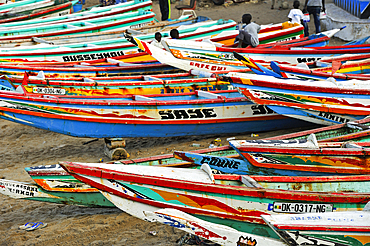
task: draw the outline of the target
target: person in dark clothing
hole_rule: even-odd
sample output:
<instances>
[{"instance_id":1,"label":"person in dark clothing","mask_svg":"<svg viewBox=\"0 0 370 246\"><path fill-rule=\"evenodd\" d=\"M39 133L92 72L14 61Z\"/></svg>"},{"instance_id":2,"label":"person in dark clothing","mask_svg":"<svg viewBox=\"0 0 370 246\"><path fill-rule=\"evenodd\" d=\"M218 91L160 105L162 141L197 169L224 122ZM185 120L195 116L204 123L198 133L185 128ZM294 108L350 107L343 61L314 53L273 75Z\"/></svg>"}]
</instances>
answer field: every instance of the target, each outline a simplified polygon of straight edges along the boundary
<instances>
[{"instance_id":1,"label":"person in dark clothing","mask_svg":"<svg viewBox=\"0 0 370 246\"><path fill-rule=\"evenodd\" d=\"M179 39L179 31L177 29L173 29L170 31L170 35L172 39Z\"/></svg>"},{"instance_id":2,"label":"person in dark clothing","mask_svg":"<svg viewBox=\"0 0 370 246\"><path fill-rule=\"evenodd\" d=\"M251 22L252 16L249 14L244 14L242 17L242 22L245 26L244 28L240 27L239 30L239 35L235 38L235 43L238 42L238 48L244 48L248 46L255 47L259 46L259 41L258 34L261 28L257 23Z\"/></svg>"},{"instance_id":3,"label":"person in dark clothing","mask_svg":"<svg viewBox=\"0 0 370 246\"><path fill-rule=\"evenodd\" d=\"M306 10L309 14L313 16L316 32L316 33L320 33L321 32L320 19L320 15L321 9L324 13L325 11L325 0L305 0L304 11L302 12L306 12ZM308 25L307 27L307 35L308 33Z\"/></svg>"},{"instance_id":4,"label":"person in dark clothing","mask_svg":"<svg viewBox=\"0 0 370 246\"><path fill-rule=\"evenodd\" d=\"M170 19L171 13L170 4L170 0L159 0L160 9L161 15L161 19L162 21L166 21L166 20Z\"/></svg>"}]
</instances>

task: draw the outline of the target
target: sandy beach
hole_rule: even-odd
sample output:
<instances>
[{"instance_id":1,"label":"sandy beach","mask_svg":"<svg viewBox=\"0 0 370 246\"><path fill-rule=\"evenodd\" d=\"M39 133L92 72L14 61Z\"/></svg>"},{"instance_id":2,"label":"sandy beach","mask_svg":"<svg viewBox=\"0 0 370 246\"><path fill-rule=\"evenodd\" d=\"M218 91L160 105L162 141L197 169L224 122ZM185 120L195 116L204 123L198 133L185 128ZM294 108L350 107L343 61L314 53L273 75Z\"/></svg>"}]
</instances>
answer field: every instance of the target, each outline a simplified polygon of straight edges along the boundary
<instances>
[{"instance_id":1,"label":"sandy beach","mask_svg":"<svg viewBox=\"0 0 370 246\"><path fill-rule=\"evenodd\" d=\"M115 208L90 208L79 206L65 205L13 199L0 195L0 245L70 245L137 245L176 245L176 240L186 233L161 224L146 222L135 218ZM26 182L33 182L24 169L31 166L56 164L60 161L98 162L99 159L110 160L103 153L104 140L100 139L96 141L85 144L92 139L71 137L3 120L0 120L0 178ZM193 150L208 147L211 141L218 137L222 138L222 144L227 145L226 137L234 137L241 139L251 139L250 135L229 136L218 135L201 137L163 138L144 138L126 139L127 149L132 158L145 157L155 155L171 153L175 150ZM239 21L243 13L251 13L254 21L261 24L277 23L287 21L288 10L271 10L271 1L266 2L233 4L227 7L215 5L209 1L210 8L197 8L197 14L216 19L224 18ZM48 223L47 227L29 232L18 229L21 224L37 221ZM258 133L260 138L301 130L291 125L292 129L281 131ZM157 0L153 2L153 10L157 15L157 19L161 19ZM172 4L172 19L177 18L181 13L173 7L177 4ZM98 3L89 0L85 7ZM192 143L198 143L201 147L191 147ZM156 236L151 235L149 231L157 231ZM293 1L289 0L289 6Z\"/></svg>"}]
</instances>

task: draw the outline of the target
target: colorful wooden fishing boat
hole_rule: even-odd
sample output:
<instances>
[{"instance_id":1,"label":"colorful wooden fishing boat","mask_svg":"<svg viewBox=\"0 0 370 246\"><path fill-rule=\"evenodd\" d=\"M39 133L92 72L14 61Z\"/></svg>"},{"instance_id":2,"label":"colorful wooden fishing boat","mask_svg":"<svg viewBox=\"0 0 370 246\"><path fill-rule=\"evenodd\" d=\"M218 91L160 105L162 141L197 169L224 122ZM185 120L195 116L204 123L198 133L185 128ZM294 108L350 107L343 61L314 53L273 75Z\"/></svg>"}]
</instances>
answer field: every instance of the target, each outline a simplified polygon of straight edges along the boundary
<instances>
[{"instance_id":1,"label":"colorful wooden fishing boat","mask_svg":"<svg viewBox=\"0 0 370 246\"><path fill-rule=\"evenodd\" d=\"M237 52L243 55L247 55L257 62L264 63L274 61L287 64L294 64L308 62L318 60L324 57L338 56L344 54L350 53L355 54L368 54L370 51L370 44L341 46L315 47L281 47L265 49L267 48L239 48L219 47L215 44L203 42L184 42L180 40L167 40L167 44L173 55L177 57L189 61L196 62L197 58L206 59L217 61L222 60L228 62L237 62L232 52Z\"/></svg>"},{"instance_id":2,"label":"colorful wooden fishing boat","mask_svg":"<svg viewBox=\"0 0 370 246\"><path fill-rule=\"evenodd\" d=\"M7 75L14 75L23 76L27 70L30 76L39 76L39 78L56 78L79 77L102 77L115 76L159 74L161 73L166 74L180 72L183 70L167 65L159 64L158 62L152 63L152 62L136 64L138 63L126 63L120 62L114 59L104 59L112 62L108 63L106 62L102 65L96 65L92 66L86 65L73 65L68 67L62 66L61 67L55 66L34 66L26 65L28 66L16 65L0 65L0 74ZM104 54L110 55L108 52Z\"/></svg>"},{"instance_id":3,"label":"colorful wooden fishing boat","mask_svg":"<svg viewBox=\"0 0 370 246\"><path fill-rule=\"evenodd\" d=\"M219 56L214 56L210 50L214 49L227 49L231 51L239 49L219 47L216 44L208 42L194 42L190 41L186 44L180 40L166 40L168 47L167 52L143 41L127 36L128 40L162 63L168 64L185 70L196 69L209 72L218 71L226 71L238 69L245 66L243 63L234 58L233 53L224 53ZM287 53L288 57L290 53L285 51L295 48L294 47L290 48L270 49L262 48L258 49L254 48L249 48L252 50L261 50L262 53L268 53L271 51L276 54L275 50L280 50L281 55ZM202 53L194 53L193 50L187 49L182 50L182 48L174 47L174 45L177 46L197 47L200 49L208 49ZM262 65L270 65L267 62L258 60ZM281 57L280 62L285 62L286 58ZM249 54L250 56L254 56L254 54ZM296 57L298 53L294 55ZM259 56L258 59L262 59ZM340 29L333 31L334 32ZM267 58L266 61L269 61Z\"/></svg>"},{"instance_id":4,"label":"colorful wooden fishing boat","mask_svg":"<svg viewBox=\"0 0 370 246\"><path fill-rule=\"evenodd\" d=\"M369 109L369 82L366 80L351 80L335 82L326 80L318 82L316 81L293 79L283 79L262 75L231 73L225 78L234 85L242 93L253 102L262 105L266 105L275 112L288 116L319 124L323 124L327 125L341 123L365 118L370 114Z\"/></svg>"},{"instance_id":5,"label":"colorful wooden fishing boat","mask_svg":"<svg viewBox=\"0 0 370 246\"><path fill-rule=\"evenodd\" d=\"M18 16L28 14L33 11L35 10L60 4L68 2L65 0L22 0L24 1L12 2L6 4L0 5L0 19L6 19L6 18Z\"/></svg>"},{"instance_id":6,"label":"colorful wooden fishing boat","mask_svg":"<svg viewBox=\"0 0 370 246\"><path fill-rule=\"evenodd\" d=\"M78 182L72 182L66 183L62 180L54 182L54 187L60 187L53 190L55 191L46 190L37 185L29 183L0 179L0 194L8 196L12 198L45 202L58 203L63 204L78 205L98 207L114 207L114 205L106 199L95 189L85 184ZM67 188L70 192L63 191L63 187L67 187L68 184L70 186Z\"/></svg>"},{"instance_id":7,"label":"colorful wooden fishing boat","mask_svg":"<svg viewBox=\"0 0 370 246\"><path fill-rule=\"evenodd\" d=\"M107 200L97 189L92 187L77 180L63 169L58 163L54 165L28 167L24 168L35 183L34 184L8 180L0 180L0 193L7 196L17 199L35 200L44 202L48 202L68 204L75 204L87 206L103 206L108 207L114 205ZM194 164L190 163L174 158L172 154L165 154L149 157L107 162L107 164L114 165L137 165L167 167L183 167L185 168L194 167ZM193 151L196 153L211 153L215 155L219 154L223 155L229 152L236 152L232 149L226 150L222 146L221 148L203 149Z\"/></svg>"},{"instance_id":8,"label":"colorful wooden fishing boat","mask_svg":"<svg viewBox=\"0 0 370 246\"><path fill-rule=\"evenodd\" d=\"M117 39L102 40L84 43L78 43L62 45L56 45L42 44L30 46L22 46L13 48L3 49L0 50L1 57L0 62L6 62L51 61L67 62L74 61L86 61L110 57L115 57L138 52L137 47L123 38L115 38ZM187 39L202 40L213 36L218 37L226 30L234 28L236 23L231 20L219 20L217 21L208 21L185 25L181 29L182 39ZM154 33L150 33L148 34L138 35L137 38L141 40L152 41L154 38ZM169 31L163 33L163 36L169 36ZM226 35L224 38L228 38Z\"/></svg>"},{"instance_id":9,"label":"colorful wooden fishing boat","mask_svg":"<svg viewBox=\"0 0 370 246\"><path fill-rule=\"evenodd\" d=\"M285 242L290 246L319 245L327 246L332 245L361 246L370 244L370 229L369 222L370 216L369 209L367 208L362 211L318 214L319 213L277 215L263 215L262 217L266 222L281 238Z\"/></svg>"},{"instance_id":10,"label":"colorful wooden fishing boat","mask_svg":"<svg viewBox=\"0 0 370 246\"><path fill-rule=\"evenodd\" d=\"M286 244L282 241L253 234L241 232L230 227L202 220L176 209L161 209L156 211L143 211L144 219L145 221L158 222L168 225L192 234L219 244L227 246L243 245L276 246L286 246Z\"/></svg>"},{"instance_id":11,"label":"colorful wooden fishing boat","mask_svg":"<svg viewBox=\"0 0 370 246\"><path fill-rule=\"evenodd\" d=\"M334 67L332 66L328 66L317 68L310 68L307 63L302 63L297 65L293 65L279 64L277 62L271 61L270 66L263 66L252 59L241 55L234 51L234 57L240 61L248 67L257 74L264 75L270 75L279 78L297 78L302 79L321 80L329 78L334 81L340 81L353 79L356 80L370 80L370 75L366 73L368 73L367 69L369 66L369 61L365 60L357 61L351 61L344 64L340 62L333 62Z\"/></svg>"},{"instance_id":12,"label":"colorful wooden fishing boat","mask_svg":"<svg viewBox=\"0 0 370 246\"><path fill-rule=\"evenodd\" d=\"M352 141L357 143L362 142L369 142L370 130L370 119L366 118L355 122L350 122L334 125L323 127L313 129L299 132L282 135L277 136L264 139L269 140L273 140L296 139L304 139L308 138L310 134L314 134L319 143L328 142L347 142Z\"/></svg>"},{"instance_id":13,"label":"colorful wooden fishing boat","mask_svg":"<svg viewBox=\"0 0 370 246\"><path fill-rule=\"evenodd\" d=\"M4 189L2 194L10 196L14 198L29 199L35 200L35 196L40 201L71 203L78 201L82 201L86 204L92 206L96 203L89 199L82 199L89 193L93 193L92 197L98 197L98 190L87 185L84 185L66 172L57 163L56 165L38 166L24 168L36 184L28 184L24 187L35 187L29 191L37 190L39 193L34 192L33 194L19 192L15 190ZM312 177L287 177L249 176L249 182L267 188L308 191L319 190L323 190L335 192L350 191L356 192L352 184L361 182L361 187L367 187L366 183L369 177L364 175L362 176L351 176L351 178L339 177L324 178ZM193 161L188 162L176 158L171 154L164 154L166 155L153 156L145 158L141 158L109 162L106 164L136 165L168 167L195 167ZM229 146L220 147L196 150L190 153L195 154L212 155L212 159L218 156L229 156L238 154L235 150ZM321 128L326 130L318 131L315 129L309 131L316 131L318 138L332 136L345 132L349 129L356 131L354 128L338 128L339 125ZM307 131L302 132L282 136L282 138L290 139L294 137L298 138L305 135ZM75 197L72 201L68 201L67 198ZM102 201L102 196L98 199L93 199L94 201L98 200ZM77 194L84 194L80 198ZM63 197L63 199L56 199L56 197ZM74 191L75 194L67 194ZM102 204L102 206L108 206L108 204ZM42 199L46 196L49 199ZM212 163L209 163L213 169ZM11 183L16 181L7 181ZM43 195L46 191L47 195ZM229 179L232 180L232 175ZM348 184L352 185L350 188Z\"/></svg>"},{"instance_id":14,"label":"colorful wooden fishing boat","mask_svg":"<svg viewBox=\"0 0 370 246\"><path fill-rule=\"evenodd\" d=\"M154 16L155 14L149 11L143 11L139 10L141 11L132 12L111 16L92 19L88 21L84 21L70 22L66 24L57 24L34 27L28 28L26 27L13 30L0 30L0 40L13 40L30 38L39 37L47 37L61 35L79 34L103 31L106 30L110 30L126 28L133 28L141 26L154 20Z\"/></svg>"},{"instance_id":15,"label":"colorful wooden fishing boat","mask_svg":"<svg viewBox=\"0 0 370 246\"><path fill-rule=\"evenodd\" d=\"M343 156L350 147L343 148L348 142L315 142L315 137L311 134L308 139L285 140L244 140L240 140L230 141L229 144L241 155L224 156L215 156L204 154L175 151L174 156L180 159L199 165L207 164L214 169L226 173L232 173L244 175L279 175L302 176L350 175L357 174L369 174L369 170L366 164L361 163L362 157L356 156L357 152L350 155ZM355 142L351 141L350 143L359 148L370 146L369 142ZM311 153L311 150L318 150L323 151L321 155ZM307 150L307 155L296 153L299 150L303 151ZM335 151L329 156L327 151ZM353 137L358 136L357 134L349 134ZM257 152L258 147L263 149ZM370 134L369 130L364 134ZM244 160L240 160L240 156L242 156ZM282 136L283 139L288 136ZM295 182L291 181L292 185Z\"/></svg>"},{"instance_id":16,"label":"colorful wooden fishing boat","mask_svg":"<svg viewBox=\"0 0 370 246\"><path fill-rule=\"evenodd\" d=\"M125 95L141 95L154 94L181 93L192 92L196 90L210 91L221 90L229 90L233 88L228 82L221 82L216 78L199 78L191 73L157 75L151 76L136 76L108 77L82 78L79 80L55 80L49 79L45 80L30 80L26 78L13 79L4 80L0 78L0 85L14 91L19 84L22 84L27 93L47 94L73 96L106 96L110 95L114 96Z\"/></svg>"},{"instance_id":17,"label":"colorful wooden fishing boat","mask_svg":"<svg viewBox=\"0 0 370 246\"><path fill-rule=\"evenodd\" d=\"M184 93L170 93L159 95L148 95L144 96L134 95L87 97L70 97L30 94L25 93L25 91L19 92L4 91L0 92L0 104L1 118L16 122L73 136L84 137L160 137L200 135L214 134L220 132L227 134L263 131L287 127L291 124L299 125L305 122L278 115L272 112L261 115L254 113L259 110L257 106L250 102L235 90L209 92L199 91ZM17 91L21 91L23 87L19 87Z\"/></svg>"},{"instance_id":18,"label":"colorful wooden fishing boat","mask_svg":"<svg viewBox=\"0 0 370 246\"><path fill-rule=\"evenodd\" d=\"M52 17L35 19L31 20L14 22L8 23L2 23L0 20L0 29L5 29L10 30L18 28L23 28L24 26L31 27L55 24L72 22L81 21L88 21L92 19L103 17L111 16L125 13L133 11L143 10L143 11L152 9L152 1L148 0L136 0L118 4L102 7L95 7L87 11L79 12L68 15Z\"/></svg>"},{"instance_id":19,"label":"colorful wooden fishing boat","mask_svg":"<svg viewBox=\"0 0 370 246\"><path fill-rule=\"evenodd\" d=\"M310 69L307 65L299 66L293 66L282 64L278 64L275 62L271 62L271 68L277 73L286 78L296 78L309 79L320 80L329 78L333 78L337 81L350 80L350 79L363 80L369 80L370 78L369 72L370 72L370 60L363 60L365 61L348 62L344 64L339 63L339 67L327 67Z\"/></svg>"},{"instance_id":20,"label":"colorful wooden fishing boat","mask_svg":"<svg viewBox=\"0 0 370 246\"><path fill-rule=\"evenodd\" d=\"M107 198L118 207L122 204L122 209L130 208L129 214L132 210L141 211L155 211L160 208L174 208L208 221L232 227L241 231L269 237L276 237L273 232L269 230L259 216L264 215L288 212L283 207L288 207L291 213L309 212L356 211L363 208L370 199L370 194L365 192L315 192L289 191L277 189L267 189L252 187L248 187L242 183L244 177L235 175L231 177L240 177L228 183L229 176L213 175L209 167L205 165L200 169L162 168L143 166L131 166L77 163L62 162L62 167L76 178L83 182L113 195Z\"/></svg>"},{"instance_id":21,"label":"colorful wooden fishing boat","mask_svg":"<svg viewBox=\"0 0 370 246\"><path fill-rule=\"evenodd\" d=\"M73 0L75 1L71 1L53 6L36 10L33 10L31 13L14 17L10 17L5 19L0 19L0 24L13 22L17 22L38 18L45 18L50 17L67 15L72 13L72 9L74 5L78 3L78 0Z\"/></svg>"},{"instance_id":22,"label":"colorful wooden fishing boat","mask_svg":"<svg viewBox=\"0 0 370 246\"><path fill-rule=\"evenodd\" d=\"M239 140L235 140L228 143L252 166L273 169L307 172L319 172L343 175L344 174L370 174L370 169L368 163L368 155L367 148L363 148L359 145L353 145L349 147L341 148L335 148L326 146L322 147L317 143L310 147L304 146L302 142L296 143L292 141L280 140L257 140L253 141Z\"/></svg>"},{"instance_id":23,"label":"colorful wooden fishing boat","mask_svg":"<svg viewBox=\"0 0 370 246\"><path fill-rule=\"evenodd\" d=\"M77 34L58 36L47 37L37 38L30 38L14 40L13 41L9 40L0 41L0 47L9 48L11 47L35 45L41 43L45 43L55 45L62 45L76 43L90 42L124 37L122 29L118 31L106 31L91 33ZM162 35L166 37L166 33L173 28L183 29L185 24L186 25L197 23L211 20L207 17L201 16L198 17L184 16L183 17L169 21L156 22L152 22L148 23L144 26L136 28L131 29L127 29L127 31L135 32L135 35L139 35L137 33L145 34L151 32L158 32L156 31L167 32Z\"/></svg>"}]
</instances>

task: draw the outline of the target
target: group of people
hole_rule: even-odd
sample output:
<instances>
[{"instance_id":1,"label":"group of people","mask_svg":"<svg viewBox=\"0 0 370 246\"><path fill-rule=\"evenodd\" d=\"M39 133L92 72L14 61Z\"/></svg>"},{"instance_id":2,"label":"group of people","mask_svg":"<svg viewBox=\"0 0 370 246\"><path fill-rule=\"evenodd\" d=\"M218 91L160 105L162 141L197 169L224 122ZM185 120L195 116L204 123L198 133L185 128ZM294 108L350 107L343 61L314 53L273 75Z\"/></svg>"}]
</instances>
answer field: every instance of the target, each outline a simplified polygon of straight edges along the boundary
<instances>
[{"instance_id":1,"label":"group of people","mask_svg":"<svg viewBox=\"0 0 370 246\"><path fill-rule=\"evenodd\" d=\"M162 48L163 48L163 46L161 42L162 40L162 34L160 32L156 32L155 34L155 38L152 42L151 44L152 44L157 47ZM173 39L179 39L179 31L176 29L172 29L170 32L170 37Z\"/></svg>"},{"instance_id":2,"label":"group of people","mask_svg":"<svg viewBox=\"0 0 370 246\"><path fill-rule=\"evenodd\" d=\"M288 16L289 20L293 23L301 23L304 27L304 35L305 37L309 36L309 29L307 24L303 19L304 13L308 13L308 14L313 16L314 23L315 25L316 33L321 33L320 16L321 11L325 12L325 0L305 0L305 4L303 9L303 13L299 8L301 3L297 0L295 0L293 4L293 9L289 12Z\"/></svg>"},{"instance_id":3,"label":"group of people","mask_svg":"<svg viewBox=\"0 0 370 246\"><path fill-rule=\"evenodd\" d=\"M304 15L303 12L307 12L314 17L313 18L316 30L316 34L321 32L320 21L320 12L323 11L325 12L325 0L305 0L305 4L302 12L299 8L301 3L297 0L293 1L293 9L291 9L288 15L289 21L292 23L298 23L304 25L304 36L307 37L309 36L309 29L307 23L303 19ZM257 23L251 22L252 16L249 14L244 14L242 17L242 22L243 26L238 28L239 30L239 34L235 39L234 43L238 43L238 48L243 48L248 46L253 47L257 47L259 44L258 34L261 28Z\"/></svg>"}]
</instances>

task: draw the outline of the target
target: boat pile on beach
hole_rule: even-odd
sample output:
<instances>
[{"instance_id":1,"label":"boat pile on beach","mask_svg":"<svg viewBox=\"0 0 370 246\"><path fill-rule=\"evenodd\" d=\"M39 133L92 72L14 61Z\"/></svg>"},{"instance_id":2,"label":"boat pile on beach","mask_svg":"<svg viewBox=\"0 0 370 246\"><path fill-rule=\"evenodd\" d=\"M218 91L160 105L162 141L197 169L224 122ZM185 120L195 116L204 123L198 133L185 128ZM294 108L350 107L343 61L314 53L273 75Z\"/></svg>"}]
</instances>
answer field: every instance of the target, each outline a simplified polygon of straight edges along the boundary
<instances>
[{"instance_id":1,"label":"boat pile on beach","mask_svg":"<svg viewBox=\"0 0 370 246\"><path fill-rule=\"evenodd\" d=\"M0 179L0 193L12 198L91 207L116 207L129 214L146 221L163 223L221 245L293 245L370 245L370 150L370 118L370 95L369 68L370 48L365 39L338 46L328 46L331 37L342 29L331 30L304 38L302 25L289 23L263 25L259 34L260 44L257 48L237 48L234 43L237 23L232 20L211 20L204 16L182 15L179 19L162 22L156 21L150 0L136 0L105 7L99 6L72 13L71 8L77 1L68 2L69 14L40 18L32 17L25 2L37 7L37 1L25 0L1 5L0 10L18 13L7 22L0 17L0 118L21 124L71 136L105 139L105 152L113 161L103 163L61 162L54 165L26 167L26 171L35 183ZM291 128L310 126L309 130L264 139L248 140L231 138L228 146L217 146L217 141L209 148L189 152L177 150L171 154L130 159L125 149L125 138L206 136L213 135L231 136ZM56 10L50 6L66 9L65 2L41 1L44 13L53 14ZM27 231L47 226L42 223L21 226ZM159 45L152 45L156 31L163 35ZM175 28L179 31L179 39L172 39L169 32Z\"/></svg>"}]
</instances>

